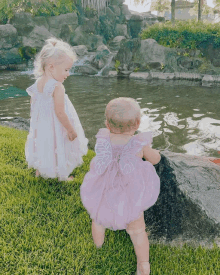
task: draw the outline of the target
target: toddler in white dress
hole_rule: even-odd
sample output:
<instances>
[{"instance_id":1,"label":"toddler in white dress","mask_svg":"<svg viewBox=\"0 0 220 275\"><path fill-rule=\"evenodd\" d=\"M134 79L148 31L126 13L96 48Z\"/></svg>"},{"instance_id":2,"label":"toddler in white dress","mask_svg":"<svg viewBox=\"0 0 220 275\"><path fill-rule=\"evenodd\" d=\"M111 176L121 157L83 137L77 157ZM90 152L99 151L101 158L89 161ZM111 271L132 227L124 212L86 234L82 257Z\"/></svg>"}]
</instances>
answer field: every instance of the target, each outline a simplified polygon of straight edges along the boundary
<instances>
[{"instance_id":1,"label":"toddler in white dress","mask_svg":"<svg viewBox=\"0 0 220 275\"><path fill-rule=\"evenodd\" d=\"M82 156L87 154L88 148L87 149L88 140L85 136L79 119L74 107L68 97L65 93L65 89L62 83L69 75L69 71L77 58L70 45L63 41L55 38L50 38L37 56L35 62L35 69L34 74L37 79L35 83L26 90L31 97L31 113L30 128L25 147L25 153L29 168L32 167L37 170L36 176L40 175L45 178L57 178L61 181L68 180L72 180L73 177L68 177L75 167L83 163Z\"/></svg>"}]
</instances>

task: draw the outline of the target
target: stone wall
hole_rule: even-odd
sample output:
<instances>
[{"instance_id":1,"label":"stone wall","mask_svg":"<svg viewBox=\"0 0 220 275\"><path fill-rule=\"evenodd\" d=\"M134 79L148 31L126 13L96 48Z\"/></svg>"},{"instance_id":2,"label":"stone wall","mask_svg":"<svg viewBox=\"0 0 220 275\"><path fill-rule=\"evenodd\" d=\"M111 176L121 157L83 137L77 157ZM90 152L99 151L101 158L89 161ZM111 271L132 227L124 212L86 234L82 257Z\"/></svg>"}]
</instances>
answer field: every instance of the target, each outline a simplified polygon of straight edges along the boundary
<instances>
[{"instance_id":1,"label":"stone wall","mask_svg":"<svg viewBox=\"0 0 220 275\"><path fill-rule=\"evenodd\" d=\"M99 46L113 43L112 44L114 48L118 49L120 42L117 38L114 42L114 38L118 36L128 39L128 38L137 37L142 28L146 27L147 17L150 25L153 21L152 20L153 17L155 23L157 17L153 16L148 13L148 16L134 15L129 11L127 6L123 4L124 0L112 0L104 13L97 14L94 10L87 10L83 13L78 14L74 13L63 14L58 16L46 17L33 17L31 14L22 12L14 15L6 25L0 25L0 34L1 38L0 45L0 69L23 68L24 59L27 60L33 58L35 51L39 51L42 47L46 39L52 36L60 38L74 46L85 45L88 51L96 51Z\"/></svg>"}]
</instances>

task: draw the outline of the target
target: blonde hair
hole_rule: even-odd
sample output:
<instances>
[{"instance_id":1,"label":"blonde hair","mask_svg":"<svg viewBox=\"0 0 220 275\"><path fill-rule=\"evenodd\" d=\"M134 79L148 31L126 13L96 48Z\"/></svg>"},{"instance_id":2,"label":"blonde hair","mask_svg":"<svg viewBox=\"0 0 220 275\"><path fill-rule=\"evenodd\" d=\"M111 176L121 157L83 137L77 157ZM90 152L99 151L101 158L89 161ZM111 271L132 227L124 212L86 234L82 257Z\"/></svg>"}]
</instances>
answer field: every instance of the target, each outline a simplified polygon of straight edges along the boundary
<instances>
[{"instance_id":1,"label":"blonde hair","mask_svg":"<svg viewBox=\"0 0 220 275\"><path fill-rule=\"evenodd\" d=\"M141 114L139 105L134 99L125 97L120 97L112 100L107 104L105 112L106 120L109 126L111 131L115 133L121 133L130 131L134 129L137 127L137 123L140 122Z\"/></svg>"},{"instance_id":2,"label":"blonde hair","mask_svg":"<svg viewBox=\"0 0 220 275\"><path fill-rule=\"evenodd\" d=\"M67 43L60 39L54 38L50 38L46 40L46 43L41 50L37 55L35 60L34 63L34 72L35 78L42 76L45 71L45 67L48 61L52 58L56 61L62 58L66 55L72 59L74 63L75 62L77 58L75 53L71 46Z\"/></svg>"}]
</instances>

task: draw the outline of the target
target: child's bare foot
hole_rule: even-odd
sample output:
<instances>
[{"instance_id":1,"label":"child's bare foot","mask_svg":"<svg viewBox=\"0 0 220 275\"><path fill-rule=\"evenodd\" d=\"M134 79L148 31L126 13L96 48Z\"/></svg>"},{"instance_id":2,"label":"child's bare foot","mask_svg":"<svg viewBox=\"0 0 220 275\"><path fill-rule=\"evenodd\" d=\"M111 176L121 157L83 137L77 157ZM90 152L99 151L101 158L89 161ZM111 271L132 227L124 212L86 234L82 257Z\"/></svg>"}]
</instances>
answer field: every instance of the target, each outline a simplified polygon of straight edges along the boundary
<instances>
[{"instance_id":1,"label":"child's bare foot","mask_svg":"<svg viewBox=\"0 0 220 275\"><path fill-rule=\"evenodd\" d=\"M73 176L69 176L71 177L68 177L67 181L71 181L75 178Z\"/></svg>"},{"instance_id":2,"label":"child's bare foot","mask_svg":"<svg viewBox=\"0 0 220 275\"><path fill-rule=\"evenodd\" d=\"M142 262L137 263L137 270L136 275L149 275L150 273L150 263L146 261L142 261Z\"/></svg>"},{"instance_id":3,"label":"child's bare foot","mask_svg":"<svg viewBox=\"0 0 220 275\"><path fill-rule=\"evenodd\" d=\"M39 177L40 175L39 171L37 169L36 171L36 177Z\"/></svg>"}]
</instances>

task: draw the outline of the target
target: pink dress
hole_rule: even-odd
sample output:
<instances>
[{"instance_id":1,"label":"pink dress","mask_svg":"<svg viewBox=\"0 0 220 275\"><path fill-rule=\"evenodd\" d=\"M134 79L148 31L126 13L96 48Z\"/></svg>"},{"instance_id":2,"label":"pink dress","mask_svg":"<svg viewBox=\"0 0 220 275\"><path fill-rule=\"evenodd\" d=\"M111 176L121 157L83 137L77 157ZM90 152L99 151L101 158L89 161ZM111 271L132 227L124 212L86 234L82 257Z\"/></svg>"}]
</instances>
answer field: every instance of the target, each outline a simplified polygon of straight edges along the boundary
<instances>
[{"instance_id":1,"label":"pink dress","mask_svg":"<svg viewBox=\"0 0 220 275\"><path fill-rule=\"evenodd\" d=\"M96 136L97 140L95 147L96 156L92 160L90 166L90 171L86 174L80 189L81 200L91 217L97 223L105 227L113 230L126 229L129 223L138 219L142 213L153 205L157 200L160 190L160 180L153 165L149 161L144 161L135 155L146 145L150 145L152 141L152 137L150 132L141 133L132 137L126 145L112 145L110 139L110 130L102 128Z\"/></svg>"},{"instance_id":2,"label":"pink dress","mask_svg":"<svg viewBox=\"0 0 220 275\"><path fill-rule=\"evenodd\" d=\"M39 170L40 174L45 178L54 178L59 177L60 180L66 180L73 169L83 163L82 155L87 154L88 148L87 149L88 139L85 137L83 129L75 109L68 97L66 93L64 97L65 105L65 111L77 134L77 138L73 141L68 140L67 131L58 119L55 113L53 93L56 85L58 82L54 79L50 79L45 85L42 93L38 91L37 85L37 81L27 89L27 93L32 97L30 128L25 147L25 153L29 168L32 167Z\"/></svg>"}]
</instances>

